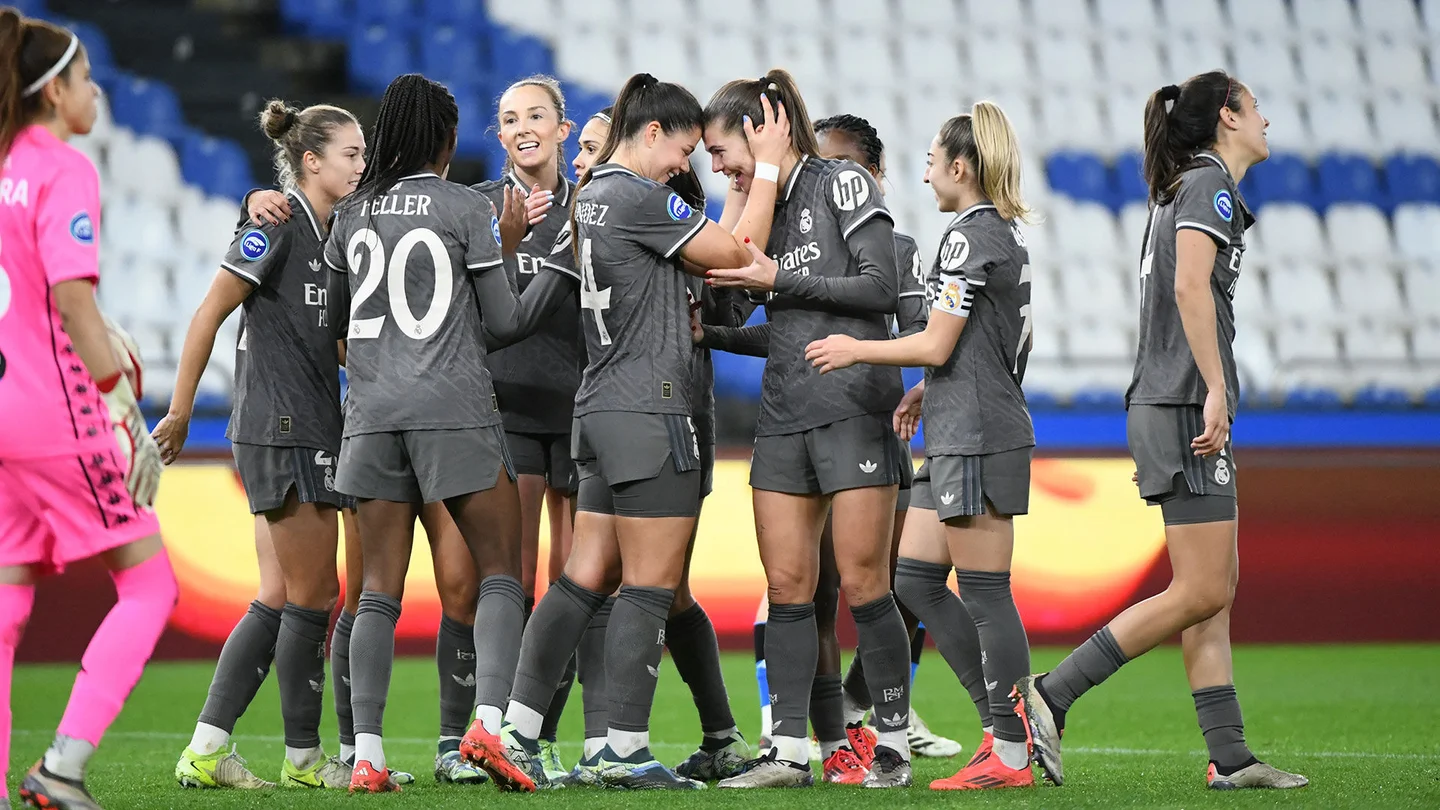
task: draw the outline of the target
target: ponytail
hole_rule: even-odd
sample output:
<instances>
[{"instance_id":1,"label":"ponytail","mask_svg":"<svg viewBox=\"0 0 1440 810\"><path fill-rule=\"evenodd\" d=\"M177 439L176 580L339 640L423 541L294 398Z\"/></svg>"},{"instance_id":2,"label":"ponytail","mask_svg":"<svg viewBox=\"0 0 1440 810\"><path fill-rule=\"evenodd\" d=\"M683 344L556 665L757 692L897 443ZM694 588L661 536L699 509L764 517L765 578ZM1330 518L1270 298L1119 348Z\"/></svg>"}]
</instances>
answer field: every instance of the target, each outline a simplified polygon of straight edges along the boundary
<instances>
[{"instance_id":1,"label":"ponytail","mask_svg":"<svg viewBox=\"0 0 1440 810\"><path fill-rule=\"evenodd\" d=\"M607 136L592 165L607 163L621 145L640 134L652 122L659 123L664 132L671 133L700 129L703 125L703 112L698 102L690 91L678 84L660 81L647 72L634 75L626 82L609 111L610 127ZM579 177L575 191L576 196L588 183L592 174L588 170ZM571 206L570 222L572 236L576 235L575 216L579 206ZM578 238L573 238L573 247L578 262L580 242Z\"/></svg>"},{"instance_id":2,"label":"ponytail","mask_svg":"<svg viewBox=\"0 0 1440 810\"><path fill-rule=\"evenodd\" d=\"M987 100L975 103L970 113L958 115L945 122L937 137L949 160L964 159L973 169L981 195L993 203L1002 218L1008 221L1032 222L1033 210L1024 202L1021 187L1021 156L1018 140L1008 117L998 105Z\"/></svg>"},{"instance_id":3,"label":"ponytail","mask_svg":"<svg viewBox=\"0 0 1440 810\"><path fill-rule=\"evenodd\" d=\"M1216 142L1220 111L1225 106L1239 113L1245 86L1220 69L1193 76L1180 85L1167 85L1152 93L1145 107L1143 172L1152 202L1162 204L1170 200L1176 191L1181 173L1197 151L1212 146Z\"/></svg>"},{"instance_id":4,"label":"ponytail","mask_svg":"<svg viewBox=\"0 0 1440 810\"><path fill-rule=\"evenodd\" d=\"M763 120L763 109L759 99L761 95L766 96L775 110L784 105L790 124L791 148L799 156L820 157L820 150L818 140L804 101L792 75L784 69L773 68L758 80L737 79L727 83L714 94L705 108L704 120L706 125L719 124L725 132L743 132L743 119L748 116L757 127Z\"/></svg>"},{"instance_id":5,"label":"ponytail","mask_svg":"<svg viewBox=\"0 0 1440 810\"><path fill-rule=\"evenodd\" d=\"M81 49L71 31L41 20L25 18L13 7L0 8L0 158L7 154L18 132L41 114L47 104L42 87L30 89L35 83L55 77L67 80L72 65L76 62Z\"/></svg>"}]
</instances>

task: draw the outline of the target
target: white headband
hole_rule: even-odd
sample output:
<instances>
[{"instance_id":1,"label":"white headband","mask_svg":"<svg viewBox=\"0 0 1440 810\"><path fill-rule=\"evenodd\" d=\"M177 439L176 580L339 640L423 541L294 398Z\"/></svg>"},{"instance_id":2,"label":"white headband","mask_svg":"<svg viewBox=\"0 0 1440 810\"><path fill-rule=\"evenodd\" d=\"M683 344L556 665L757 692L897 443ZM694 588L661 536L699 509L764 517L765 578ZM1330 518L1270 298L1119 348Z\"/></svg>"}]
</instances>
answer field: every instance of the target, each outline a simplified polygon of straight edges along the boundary
<instances>
[{"instance_id":1,"label":"white headband","mask_svg":"<svg viewBox=\"0 0 1440 810\"><path fill-rule=\"evenodd\" d=\"M72 33L69 45L60 59L48 70L22 91L22 97L28 97L38 92L51 80L60 74L69 63L77 51L80 43L77 37Z\"/></svg>"},{"instance_id":2,"label":"white headband","mask_svg":"<svg viewBox=\"0 0 1440 810\"><path fill-rule=\"evenodd\" d=\"M591 117L594 118L599 119L608 124L612 123L611 116L606 114L602 112L597 112Z\"/></svg>"}]
</instances>

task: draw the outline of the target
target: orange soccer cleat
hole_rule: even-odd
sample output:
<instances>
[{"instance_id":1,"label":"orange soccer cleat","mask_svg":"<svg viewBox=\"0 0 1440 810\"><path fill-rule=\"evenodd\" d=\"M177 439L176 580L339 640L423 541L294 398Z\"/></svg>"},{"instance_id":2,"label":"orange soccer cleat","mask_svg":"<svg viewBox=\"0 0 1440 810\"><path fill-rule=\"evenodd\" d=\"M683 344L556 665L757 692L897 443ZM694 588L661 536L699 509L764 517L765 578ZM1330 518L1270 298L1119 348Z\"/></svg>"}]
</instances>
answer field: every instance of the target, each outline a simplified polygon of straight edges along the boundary
<instances>
[{"instance_id":1,"label":"orange soccer cleat","mask_svg":"<svg viewBox=\"0 0 1440 810\"><path fill-rule=\"evenodd\" d=\"M1028 761L1022 769L1010 769L992 751L989 735L986 735L986 743L965 767L951 777L933 781L930 785L931 790L969 790L1035 786L1035 780Z\"/></svg>"},{"instance_id":2,"label":"orange soccer cleat","mask_svg":"<svg viewBox=\"0 0 1440 810\"><path fill-rule=\"evenodd\" d=\"M477 718L471 724L461 741L460 752L465 759L490 775L499 789L507 791L536 792L536 786L534 781L508 759L504 743L498 736L489 732Z\"/></svg>"},{"instance_id":3,"label":"orange soccer cleat","mask_svg":"<svg viewBox=\"0 0 1440 810\"><path fill-rule=\"evenodd\" d=\"M875 755L875 748L878 738L874 730L866 726L861 722L846 725L846 733L847 739L854 754L864 768L868 769L873 762Z\"/></svg>"},{"instance_id":4,"label":"orange soccer cleat","mask_svg":"<svg viewBox=\"0 0 1440 810\"><path fill-rule=\"evenodd\" d=\"M349 793L373 793L400 792L401 788L392 778L387 768L376 768L367 760L361 760L356 762L355 766L352 771L349 789Z\"/></svg>"},{"instance_id":5,"label":"orange soccer cleat","mask_svg":"<svg viewBox=\"0 0 1440 810\"><path fill-rule=\"evenodd\" d=\"M847 746L842 746L826 759L823 765L823 780L828 783L857 786L863 784L867 769L861 762L857 754Z\"/></svg>"}]
</instances>

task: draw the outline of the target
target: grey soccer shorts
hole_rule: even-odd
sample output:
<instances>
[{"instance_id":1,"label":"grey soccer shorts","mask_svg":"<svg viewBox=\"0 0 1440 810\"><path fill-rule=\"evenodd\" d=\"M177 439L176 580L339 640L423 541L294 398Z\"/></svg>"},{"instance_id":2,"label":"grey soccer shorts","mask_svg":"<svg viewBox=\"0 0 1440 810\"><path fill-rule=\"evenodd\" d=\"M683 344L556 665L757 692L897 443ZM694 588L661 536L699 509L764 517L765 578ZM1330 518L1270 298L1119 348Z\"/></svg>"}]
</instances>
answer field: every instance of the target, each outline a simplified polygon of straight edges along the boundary
<instances>
[{"instance_id":1,"label":"grey soccer shorts","mask_svg":"<svg viewBox=\"0 0 1440 810\"><path fill-rule=\"evenodd\" d=\"M899 444L892 427L890 413L857 416L802 432L756 438L752 458L750 484L754 489L801 495L826 494L856 488L898 485L902 479Z\"/></svg>"},{"instance_id":2,"label":"grey soccer shorts","mask_svg":"<svg viewBox=\"0 0 1440 810\"><path fill-rule=\"evenodd\" d=\"M897 435L899 471L900 478L895 511L901 513L908 511L912 498L912 494L915 478L915 469L913 463L913 456L909 444Z\"/></svg>"},{"instance_id":3,"label":"grey soccer shorts","mask_svg":"<svg viewBox=\"0 0 1440 810\"><path fill-rule=\"evenodd\" d=\"M598 412L575 417L572 433L572 453L577 465L580 482L577 508L582 511L629 517L693 517L698 514L702 482L702 454L691 418L682 415L623 412Z\"/></svg>"},{"instance_id":4,"label":"grey soccer shorts","mask_svg":"<svg viewBox=\"0 0 1440 810\"><path fill-rule=\"evenodd\" d=\"M929 461L927 458L915 473L910 493L910 508L930 510L935 511L935 505L932 494Z\"/></svg>"},{"instance_id":5,"label":"grey soccer shorts","mask_svg":"<svg viewBox=\"0 0 1440 810\"><path fill-rule=\"evenodd\" d=\"M1028 513L1030 470L1033 446L986 455L938 455L929 457L930 495L939 518L944 521L959 517L985 514L987 500L997 515L1014 516Z\"/></svg>"},{"instance_id":6,"label":"grey soccer shorts","mask_svg":"<svg viewBox=\"0 0 1440 810\"><path fill-rule=\"evenodd\" d=\"M339 490L336 483L336 454L332 451L295 447L282 447L236 443L231 446L236 468L247 496L251 513L258 514L282 508L292 487L300 503L315 503L341 508L354 508L354 501Z\"/></svg>"},{"instance_id":7,"label":"grey soccer shorts","mask_svg":"<svg viewBox=\"0 0 1440 810\"><path fill-rule=\"evenodd\" d=\"M514 481L516 475L501 426L486 427L449 430L424 430L361 434L343 439L340 456L337 489L360 500L374 499L410 503L431 503L496 487L501 472Z\"/></svg>"},{"instance_id":8,"label":"grey soccer shorts","mask_svg":"<svg viewBox=\"0 0 1440 810\"><path fill-rule=\"evenodd\" d=\"M1203 408L1191 405L1131 405L1127 413L1127 441L1135 465L1140 496L1149 502L1162 506L1167 524L1192 523L1232 520L1236 517L1237 480L1233 448L1229 440L1219 453L1208 457L1196 456L1189 443L1204 432Z\"/></svg>"},{"instance_id":9,"label":"grey soccer shorts","mask_svg":"<svg viewBox=\"0 0 1440 810\"><path fill-rule=\"evenodd\" d=\"M534 475L544 477L548 486L571 496L578 490L578 475L571 453L571 434L545 434L508 432L504 435L517 475Z\"/></svg>"}]
</instances>

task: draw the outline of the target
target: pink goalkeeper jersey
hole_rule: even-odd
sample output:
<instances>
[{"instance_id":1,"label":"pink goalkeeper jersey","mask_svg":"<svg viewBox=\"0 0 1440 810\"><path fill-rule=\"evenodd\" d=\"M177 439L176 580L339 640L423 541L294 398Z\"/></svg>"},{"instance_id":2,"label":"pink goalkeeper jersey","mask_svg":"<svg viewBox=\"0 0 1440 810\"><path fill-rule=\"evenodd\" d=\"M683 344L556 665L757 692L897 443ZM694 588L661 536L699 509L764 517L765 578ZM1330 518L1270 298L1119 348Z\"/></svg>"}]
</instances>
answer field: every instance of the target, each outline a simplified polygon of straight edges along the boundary
<instances>
[{"instance_id":1,"label":"pink goalkeeper jersey","mask_svg":"<svg viewBox=\"0 0 1440 810\"><path fill-rule=\"evenodd\" d=\"M51 293L52 286L75 278L98 281L99 188L96 169L85 155L40 126L31 125L18 134L0 169L0 460L35 458L114 450L114 439L106 410L93 381L65 333Z\"/></svg>"}]
</instances>

